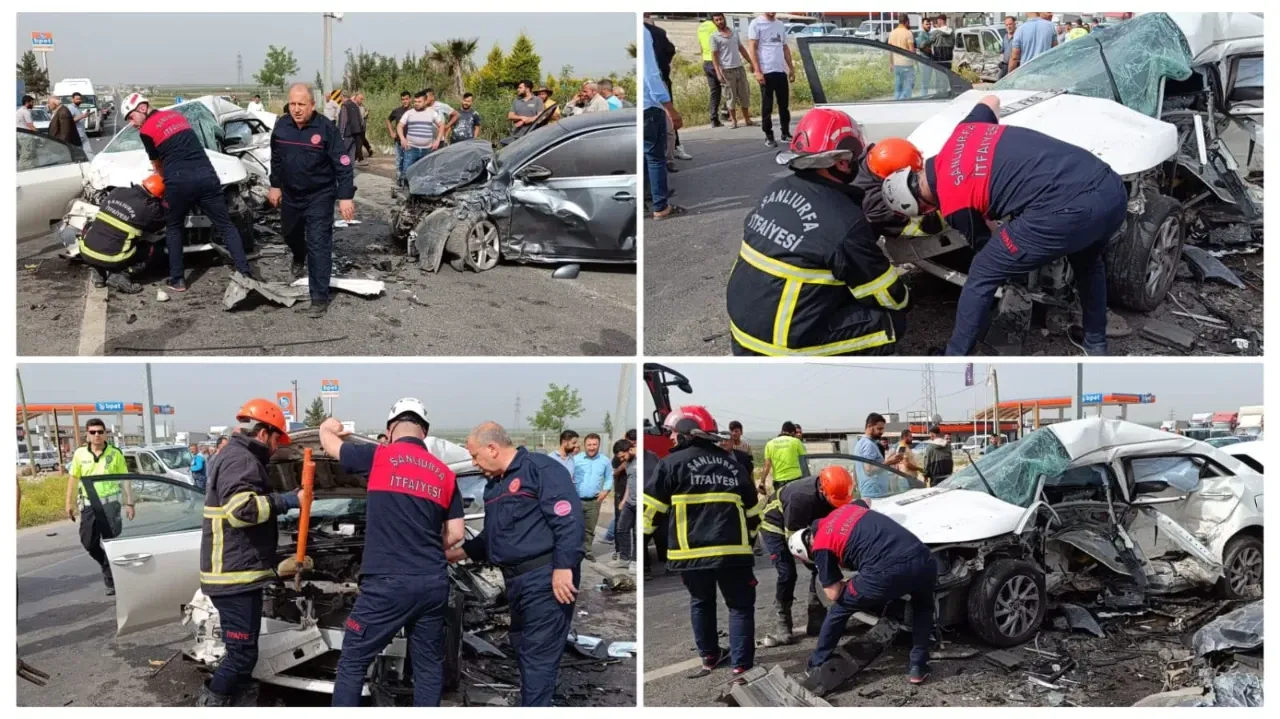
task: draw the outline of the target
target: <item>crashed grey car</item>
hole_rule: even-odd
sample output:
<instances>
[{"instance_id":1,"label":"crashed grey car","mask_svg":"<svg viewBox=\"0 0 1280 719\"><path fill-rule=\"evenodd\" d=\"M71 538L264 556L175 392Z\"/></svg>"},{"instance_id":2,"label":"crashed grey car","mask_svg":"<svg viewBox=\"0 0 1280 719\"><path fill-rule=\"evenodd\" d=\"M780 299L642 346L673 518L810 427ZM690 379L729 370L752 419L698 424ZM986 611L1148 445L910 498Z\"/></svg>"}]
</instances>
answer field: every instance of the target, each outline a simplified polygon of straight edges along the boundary
<instances>
[{"instance_id":1,"label":"crashed grey car","mask_svg":"<svg viewBox=\"0 0 1280 719\"><path fill-rule=\"evenodd\" d=\"M635 147L636 137L634 109L572 116L529 132L497 151L484 140L468 140L448 146L424 157L406 170L406 187L399 190L391 221L393 239L428 272L436 272L446 258L455 270L483 271L494 267L501 260L535 263L635 263L636 255L637 201Z\"/></svg>"}]
</instances>

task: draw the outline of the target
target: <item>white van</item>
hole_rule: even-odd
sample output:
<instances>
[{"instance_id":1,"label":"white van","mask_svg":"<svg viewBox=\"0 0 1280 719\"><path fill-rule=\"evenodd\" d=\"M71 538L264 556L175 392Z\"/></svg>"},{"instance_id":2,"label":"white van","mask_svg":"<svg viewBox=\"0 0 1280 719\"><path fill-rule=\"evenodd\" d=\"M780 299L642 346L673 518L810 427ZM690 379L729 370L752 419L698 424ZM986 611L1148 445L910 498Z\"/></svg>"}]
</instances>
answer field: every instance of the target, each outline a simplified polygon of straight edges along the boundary
<instances>
[{"instance_id":1,"label":"white van","mask_svg":"<svg viewBox=\"0 0 1280 719\"><path fill-rule=\"evenodd\" d=\"M85 134L95 137L102 135L103 129L99 101L91 81L86 78L64 79L55 84L53 94L59 97L62 103L72 109L72 95L78 93L82 95L82 102L78 111L89 113L84 122Z\"/></svg>"},{"instance_id":2,"label":"white van","mask_svg":"<svg viewBox=\"0 0 1280 719\"><path fill-rule=\"evenodd\" d=\"M152 445L140 447L131 447L123 449L128 470L132 474L144 474L161 476L194 485L190 470L193 457L188 446L182 445Z\"/></svg>"}]
</instances>

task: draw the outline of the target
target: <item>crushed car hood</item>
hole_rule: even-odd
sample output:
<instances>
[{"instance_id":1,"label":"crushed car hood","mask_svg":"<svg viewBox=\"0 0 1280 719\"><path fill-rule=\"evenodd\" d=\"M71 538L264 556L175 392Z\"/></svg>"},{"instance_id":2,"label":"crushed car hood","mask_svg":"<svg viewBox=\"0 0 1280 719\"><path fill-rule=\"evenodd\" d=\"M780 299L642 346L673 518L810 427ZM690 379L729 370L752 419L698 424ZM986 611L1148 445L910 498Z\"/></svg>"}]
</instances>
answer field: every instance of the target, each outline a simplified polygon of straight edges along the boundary
<instances>
[{"instance_id":1,"label":"crushed car hood","mask_svg":"<svg viewBox=\"0 0 1280 719\"><path fill-rule=\"evenodd\" d=\"M140 183L155 170L144 150L111 153L98 153L92 160L89 167L88 180L93 190L98 191L116 187L125 187ZM206 154L209 158L222 185L236 184L246 180L248 173L242 161L235 157L207 150Z\"/></svg>"},{"instance_id":2,"label":"crushed car hood","mask_svg":"<svg viewBox=\"0 0 1280 719\"><path fill-rule=\"evenodd\" d=\"M936 545L976 541L1015 532L1026 510L982 492L941 487L912 490L886 498L870 500L869 504L876 511L893 519L916 535L925 544Z\"/></svg>"},{"instance_id":3,"label":"crushed car hood","mask_svg":"<svg viewBox=\"0 0 1280 719\"><path fill-rule=\"evenodd\" d=\"M405 173L409 191L413 196L436 197L473 182L486 174L492 175L496 173L495 151L487 141L474 139L449 145L429 154L409 167Z\"/></svg>"},{"instance_id":4,"label":"crushed car hood","mask_svg":"<svg viewBox=\"0 0 1280 719\"><path fill-rule=\"evenodd\" d=\"M337 461L326 454L320 446L319 431L315 429L306 429L291 433L291 444L278 449L271 458L269 476L274 492L287 492L301 487L301 466L304 449L312 449L316 467L314 489L317 497L343 497L364 496L367 490L368 477L362 475L352 474L343 471ZM462 446L437 437L427 437L426 442L427 449L456 473L469 473L475 471L470 455ZM346 438L344 442L363 445L377 445L376 440L354 435Z\"/></svg>"},{"instance_id":5,"label":"crushed car hood","mask_svg":"<svg viewBox=\"0 0 1280 719\"><path fill-rule=\"evenodd\" d=\"M1112 101L1089 97L1024 90L970 90L955 99L946 107L918 126L909 138L927 158L936 155L957 125L984 96L998 96L1003 107L1038 96L1046 98L999 119L1002 124L1031 129L1083 148L1103 160L1122 176L1143 172L1176 155L1178 151L1177 131L1174 125L1154 119Z\"/></svg>"}]
</instances>

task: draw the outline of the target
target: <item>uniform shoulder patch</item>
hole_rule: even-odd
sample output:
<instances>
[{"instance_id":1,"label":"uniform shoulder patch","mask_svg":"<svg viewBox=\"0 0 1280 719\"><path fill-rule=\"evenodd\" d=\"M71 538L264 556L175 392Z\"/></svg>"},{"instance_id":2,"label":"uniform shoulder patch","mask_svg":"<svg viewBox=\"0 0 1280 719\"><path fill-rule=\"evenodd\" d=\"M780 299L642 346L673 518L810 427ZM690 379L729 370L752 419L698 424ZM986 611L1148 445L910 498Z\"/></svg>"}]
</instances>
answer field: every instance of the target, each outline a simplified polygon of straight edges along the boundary
<instances>
[{"instance_id":1,"label":"uniform shoulder patch","mask_svg":"<svg viewBox=\"0 0 1280 719\"><path fill-rule=\"evenodd\" d=\"M322 136L318 133L312 135L310 140L311 144L316 145L320 145L322 141Z\"/></svg>"},{"instance_id":2,"label":"uniform shoulder patch","mask_svg":"<svg viewBox=\"0 0 1280 719\"><path fill-rule=\"evenodd\" d=\"M340 157L340 161L343 166L349 166L351 163L350 157L345 154Z\"/></svg>"},{"instance_id":3,"label":"uniform shoulder patch","mask_svg":"<svg viewBox=\"0 0 1280 719\"><path fill-rule=\"evenodd\" d=\"M566 500L560 500L554 505L553 510L556 515L563 517L569 515L572 509L571 504Z\"/></svg>"},{"instance_id":4,"label":"uniform shoulder patch","mask_svg":"<svg viewBox=\"0 0 1280 719\"><path fill-rule=\"evenodd\" d=\"M519 478L515 478L508 484L508 491L512 493L518 492L521 486L521 481Z\"/></svg>"}]
</instances>

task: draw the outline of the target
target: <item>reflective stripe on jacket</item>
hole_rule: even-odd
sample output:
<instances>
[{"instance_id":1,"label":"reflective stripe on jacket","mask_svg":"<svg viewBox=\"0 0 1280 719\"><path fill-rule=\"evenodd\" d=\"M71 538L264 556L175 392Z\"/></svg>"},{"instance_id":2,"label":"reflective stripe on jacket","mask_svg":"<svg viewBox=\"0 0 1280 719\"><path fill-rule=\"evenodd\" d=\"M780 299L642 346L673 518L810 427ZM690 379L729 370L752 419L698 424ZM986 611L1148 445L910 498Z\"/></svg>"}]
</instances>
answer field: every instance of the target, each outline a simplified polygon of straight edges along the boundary
<instances>
[{"instance_id":1,"label":"reflective stripe on jacket","mask_svg":"<svg viewBox=\"0 0 1280 719\"><path fill-rule=\"evenodd\" d=\"M114 269L127 263L135 256L137 248L133 242L145 232L157 232L164 227L164 210L159 200L151 197L139 186L129 186L112 190L103 202L97 214L78 239L79 250L85 261L91 265Z\"/></svg>"},{"instance_id":2,"label":"reflective stripe on jacket","mask_svg":"<svg viewBox=\"0 0 1280 719\"><path fill-rule=\"evenodd\" d=\"M750 352L770 356L851 354L882 348L896 342L892 313L905 311L909 302L908 289L882 251L861 209L861 192L808 171L787 176L770 184L759 204L744 222L744 240L727 285L727 306L732 337Z\"/></svg>"},{"instance_id":3,"label":"reflective stripe on jacket","mask_svg":"<svg viewBox=\"0 0 1280 719\"><path fill-rule=\"evenodd\" d=\"M754 560L752 547L760 520L761 505L751 478L739 462L724 450L707 440L693 439L683 444L659 462L644 491L642 527L646 534L653 534L656 526L655 517L660 513L670 513L668 552L668 567L676 571L752 565Z\"/></svg>"}]
</instances>

